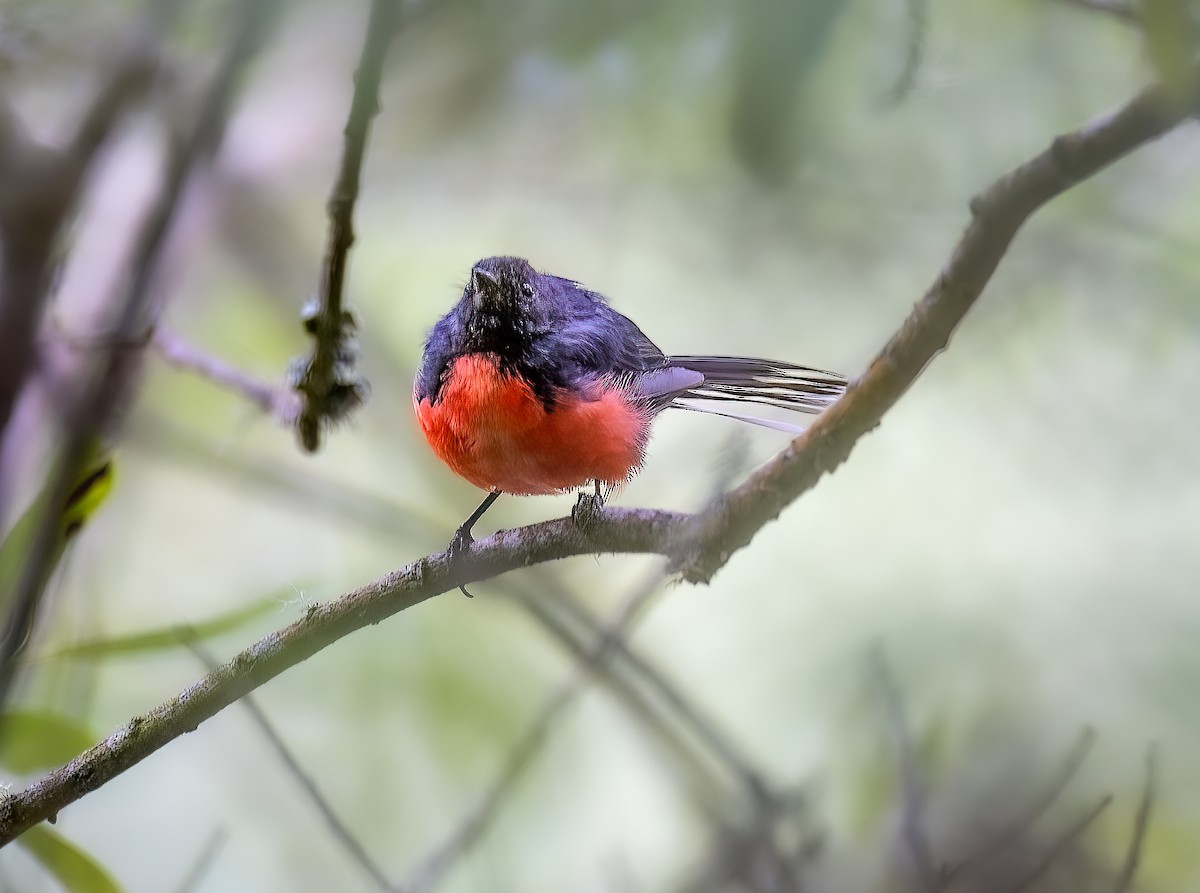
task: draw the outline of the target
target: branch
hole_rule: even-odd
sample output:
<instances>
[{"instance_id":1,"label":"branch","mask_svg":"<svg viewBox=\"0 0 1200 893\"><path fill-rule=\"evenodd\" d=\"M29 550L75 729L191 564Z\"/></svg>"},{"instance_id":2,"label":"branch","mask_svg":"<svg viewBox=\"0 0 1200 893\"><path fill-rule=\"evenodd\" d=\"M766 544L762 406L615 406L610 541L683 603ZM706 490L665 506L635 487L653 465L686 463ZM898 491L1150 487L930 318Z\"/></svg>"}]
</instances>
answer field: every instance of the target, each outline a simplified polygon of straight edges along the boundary
<instances>
[{"instance_id":1,"label":"branch","mask_svg":"<svg viewBox=\"0 0 1200 893\"><path fill-rule=\"evenodd\" d=\"M1044 152L1002 177L972 203L973 218L936 282L862 376L852 383L845 396L781 453L733 491L697 515L637 509L606 509L582 528L566 518L499 533L478 542L465 557L452 565L446 552L435 553L325 605L312 607L303 619L257 643L165 704L130 721L96 746L19 793L0 801L0 845L94 790L255 688L340 638L445 591L523 567L582 554L615 553L661 554L688 581L706 581L770 519L845 460L859 438L874 427L937 353L981 293L1021 225L1041 205L1146 142L1165 133L1190 114L1190 109L1165 104L1162 90L1153 87L1117 110L1056 141Z\"/></svg>"},{"instance_id":2,"label":"branch","mask_svg":"<svg viewBox=\"0 0 1200 893\"><path fill-rule=\"evenodd\" d=\"M1111 803L1112 797L1107 794L1078 819L1044 855L1037 862L1032 868L1009 889L1006 893L1020 893L1029 888L1050 869L1075 841L1079 839Z\"/></svg>"},{"instance_id":3,"label":"branch","mask_svg":"<svg viewBox=\"0 0 1200 893\"><path fill-rule=\"evenodd\" d=\"M699 518L695 542L709 550L694 551L675 566L689 582L706 581L765 524L847 459L856 441L875 427L934 357L946 347L953 331L977 300L1023 224L1041 206L1143 144L1164 134L1192 114L1193 109L1168 102L1169 91L1161 87L1149 88L1121 108L1055 140L1045 151L1003 176L971 202L973 218L936 281L864 373L851 384L843 398L827 410L785 449ZM1192 83L1200 81L1193 70Z\"/></svg>"},{"instance_id":4,"label":"branch","mask_svg":"<svg viewBox=\"0 0 1200 893\"><path fill-rule=\"evenodd\" d=\"M0 354L0 436L2 440L20 393L36 361L36 335L53 275L53 255L64 225L86 182L91 165L127 109L140 98L151 83L158 68L156 45L175 11L176 0L155 0L143 25L139 26L126 48L117 53L88 107L82 112L79 127L63 151L33 144L5 100L0 96L0 240L5 258L0 273L0 332L4 332L4 349ZM0 492L0 522L7 502L7 494Z\"/></svg>"},{"instance_id":5,"label":"branch","mask_svg":"<svg viewBox=\"0 0 1200 893\"><path fill-rule=\"evenodd\" d=\"M1104 14L1129 25L1142 25L1142 20L1141 12L1136 3L1125 0L1060 0L1058 1L1084 10Z\"/></svg>"},{"instance_id":6,"label":"branch","mask_svg":"<svg viewBox=\"0 0 1200 893\"><path fill-rule=\"evenodd\" d=\"M883 97L882 104L885 108L897 106L905 100L915 87L920 70L929 28L928 0L906 0L906 46L903 64L895 80Z\"/></svg>"},{"instance_id":7,"label":"branch","mask_svg":"<svg viewBox=\"0 0 1200 893\"><path fill-rule=\"evenodd\" d=\"M329 228L327 248L321 275L318 308L304 322L314 341L313 353L295 385L303 400L297 427L303 448L312 453L319 448L321 429L326 422L339 419L362 402L366 387L353 370L353 318L342 306L348 252L354 240L353 213L359 190L361 170L371 122L379 110L379 89L386 53L396 29L399 0L373 0L355 79L355 87L344 135L345 139L340 168L328 204Z\"/></svg>"},{"instance_id":8,"label":"branch","mask_svg":"<svg viewBox=\"0 0 1200 893\"><path fill-rule=\"evenodd\" d=\"M240 700L241 704L268 742L285 769L325 820L335 839L349 856L374 882L378 889L386 893L391 888L391 884L381 868L370 855L363 844L338 814L312 778L295 757L280 734L271 723L265 712L253 696L247 695ZM186 636L183 641L211 673L217 669L217 665L196 636Z\"/></svg>"},{"instance_id":9,"label":"branch","mask_svg":"<svg viewBox=\"0 0 1200 893\"><path fill-rule=\"evenodd\" d=\"M580 663L575 672L554 691L510 751L494 781L452 832L423 861L399 889L404 893L429 893L459 857L473 847L483 835L533 759L546 743L556 722L592 678L614 656L623 638L640 620L660 590L656 576L653 585L639 587L618 611L615 618L580 659Z\"/></svg>"},{"instance_id":10,"label":"branch","mask_svg":"<svg viewBox=\"0 0 1200 893\"><path fill-rule=\"evenodd\" d=\"M192 169L215 148L241 76L264 38L279 1L243 0L227 51L207 92L189 136L169 154L159 193L139 232L130 267L130 279L118 301L119 318L109 349L82 387L65 421L65 443L47 481L48 498L11 597L11 605L0 642L0 705L5 704L13 679L16 658L33 623L54 556L54 546L60 520L58 507L66 505L80 468L106 429L111 428L120 408L129 402L136 379L127 346L147 329L153 303L152 283L161 253ZM76 142L88 146L89 138L82 134Z\"/></svg>"},{"instance_id":11,"label":"branch","mask_svg":"<svg viewBox=\"0 0 1200 893\"><path fill-rule=\"evenodd\" d=\"M639 723L643 732L661 749L666 763L704 819L718 821L728 813L730 802L712 757L701 749L677 720L658 707L630 673L621 672L620 662L599 666L595 673L596 680L623 710ZM530 615L576 662L587 663L596 637L593 633L566 618L553 597L521 602Z\"/></svg>"},{"instance_id":12,"label":"branch","mask_svg":"<svg viewBox=\"0 0 1200 893\"><path fill-rule=\"evenodd\" d=\"M194 893L203 883L229 839L230 835L224 828L218 827L207 839L202 849L193 862L182 882L175 890L175 893Z\"/></svg>"},{"instance_id":13,"label":"branch","mask_svg":"<svg viewBox=\"0 0 1200 893\"><path fill-rule=\"evenodd\" d=\"M882 698L888 726L895 743L898 765L897 772L901 785L901 831L922 890L931 893L941 888L939 881L940 872L935 864L925 825L925 787L913 748L901 698L882 652L876 649L871 658L871 669Z\"/></svg>"},{"instance_id":14,"label":"branch","mask_svg":"<svg viewBox=\"0 0 1200 893\"><path fill-rule=\"evenodd\" d=\"M745 788L752 806L760 808L773 798L762 774L722 729L684 696L678 687L652 664L643 658L622 637L614 638L611 646L622 661L648 690L656 694L681 725L711 752L734 778ZM599 619L561 587L549 592L547 602L552 604L594 636L604 635ZM538 609L539 601L519 594L517 600L554 635L562 636Z\"/></svg>"},{"instance_id":15,"label":"branch","mask_svg":"<svg viewBox=\"0 0 1200 893\"><path fill-rule=\"evenodd\" d=\"M1140 804L1135 820L1134 830L1121 873L1113 889L1115 893L1126 893L1130 889L1138 867L1152 808L1156 782L1156 769L1157 757L1155 748L1151 747L1146 756L1146 774Z\"/></svg>"},{"instance_id":16,"label":"branch","mask_svg":"<svg viewBox=\"0 0 1200 893\"><path fill-rule=\"evenodd\" d=\"M941 877L943 888L949 888L955 880L963 876L1019 840L1050 808L1058 799L1071 781L1078 773L1095 740L1095 731L1089 727L1084 729L1075 745L1070 751L1061 768L1045 791L1017 818L1011 821L985 843L945 871Z\"/></svg>"},{"instance_id":17,"label":"branch","mask_svg":"<svg viewBox=\"0 0 1200 893\"><path fill-rule=\"evenodd\" d=\"M217 357L213 356L186 342L173 333L160 327L155 330L154 344L163 360L172 367L193 373L221 387L239 394L260 410L284 425L291 426L298 416L298 399L295 393L259 380Z\"/></svg>"}]
</instances>

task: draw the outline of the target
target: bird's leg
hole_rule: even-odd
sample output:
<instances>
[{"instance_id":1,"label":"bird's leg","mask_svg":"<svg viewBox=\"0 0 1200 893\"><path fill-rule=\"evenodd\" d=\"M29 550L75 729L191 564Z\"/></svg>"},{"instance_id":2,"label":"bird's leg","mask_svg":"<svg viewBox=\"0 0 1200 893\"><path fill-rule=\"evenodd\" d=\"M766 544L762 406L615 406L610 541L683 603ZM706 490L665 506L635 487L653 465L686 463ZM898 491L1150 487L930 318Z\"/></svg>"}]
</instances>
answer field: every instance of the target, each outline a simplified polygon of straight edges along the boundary
<instances>
[{"instance_id":1,"label":"bird's leg","mask_svg":"<svg viewBox=\"0 0 1200 893\"><path fill-rule=\"evenodd\" d=\"M595 490L594 495L586 492L580 492L577 502L571 513L572 520L581 527L585 527L600 515L604 504L604 500L601 490L601 482L597 479L594 483Z\"/></svg>"},{"instance_id":2,"label":"bird's leg","mask_svg":"<svg viewBox=\"0 0 1200 893\"><path fill-rule=\"evenodd\" d=\"M500 495L500 491L491 491L476 509L457 529L449 544L448 549L450 560L454 562L467 552L474 541L471 531L474 525L487 511ZM464 586L458 588L468 597L472 597Z\"/></svg>"},{"instance_id":3,"label":"bird's leg","mask_svg":"<svg viewBox=\"0 0 1200 893\"><path fill-rule=\"evenodd\" d=\"M500 495L500 491L491 491L476 509L457 529L449 545L449 550L452 556L456 555L467 550L474 541L471 531L473 527L493 504Z\"/></svg>"}]
</instances>

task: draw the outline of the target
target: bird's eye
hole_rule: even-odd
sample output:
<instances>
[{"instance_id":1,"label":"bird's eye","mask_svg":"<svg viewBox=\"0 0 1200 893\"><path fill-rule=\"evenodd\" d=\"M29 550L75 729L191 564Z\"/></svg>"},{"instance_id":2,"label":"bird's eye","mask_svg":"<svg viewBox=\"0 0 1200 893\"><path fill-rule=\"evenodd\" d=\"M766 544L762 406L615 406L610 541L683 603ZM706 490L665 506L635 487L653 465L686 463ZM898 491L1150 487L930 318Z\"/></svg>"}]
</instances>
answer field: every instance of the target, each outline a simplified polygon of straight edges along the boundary
<instances>
[{"instance_id":1,"label":"bird's eye","mask_svg":"<svg viewBox=\"0 0 1200 893\"><path fill-rule=\"evenodd\" d=\"M528 282L522 282L520 288L522 294L527 298L534 298L534 287Z\"/></svg>"}]
</instances>

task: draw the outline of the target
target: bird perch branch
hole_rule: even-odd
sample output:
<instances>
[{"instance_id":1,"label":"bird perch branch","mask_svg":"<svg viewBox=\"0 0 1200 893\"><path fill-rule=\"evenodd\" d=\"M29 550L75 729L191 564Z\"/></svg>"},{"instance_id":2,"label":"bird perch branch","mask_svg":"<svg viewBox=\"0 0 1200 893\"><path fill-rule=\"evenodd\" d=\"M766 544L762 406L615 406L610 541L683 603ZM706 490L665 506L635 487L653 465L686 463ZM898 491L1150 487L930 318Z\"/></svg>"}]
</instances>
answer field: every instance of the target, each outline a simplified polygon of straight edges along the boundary
<instances>
[{"instance_id":1,"label":"bird perch branch","mask_svg":"<svg viewBox=\"0 0 1200 893\"><path fill-rule=\"evenodd\" d=\"M706 582L767 523L846 459L857 440L873 428L940 350L981 293L1022 225L1043 204L1189 117L1193 109L1168 102L1166 90L1151 87L1117 110L1055 140L1045 151L1001 177L971 203L972 218L945 267L901 327L842 398L781 453L734 490L697 515L637 509L607 509L581 524L565 518L496 534L476 543L468 554L453 563L446 551L430 555L326 604L311 607L302 619L258 642L169 701L124 725L103 741L20 792L0 800L0 845L104 784L252 690L344 636L444 592L527 566L582 554L643 553L665 555L669 568L691 582Z\"/></svg>"}]
</instances>

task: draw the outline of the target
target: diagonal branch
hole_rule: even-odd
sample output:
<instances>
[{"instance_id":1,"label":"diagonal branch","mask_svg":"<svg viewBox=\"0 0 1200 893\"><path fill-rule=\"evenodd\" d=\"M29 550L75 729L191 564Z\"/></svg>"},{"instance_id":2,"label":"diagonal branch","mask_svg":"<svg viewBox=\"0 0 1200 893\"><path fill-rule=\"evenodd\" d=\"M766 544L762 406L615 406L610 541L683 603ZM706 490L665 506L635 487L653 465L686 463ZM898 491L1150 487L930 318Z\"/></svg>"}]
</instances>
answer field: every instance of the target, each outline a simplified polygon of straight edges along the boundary
<instances>
[{"instance_id":1,"label":"diagonal branch","mask_svg":"<svg viewBox=\"0 0 1200 893\"><path fill-rule=\"evenodd\" d=\"M241 705L266 739L287 772L325 821L333 837L347 854L372 880L378 889L387 893L391 885L383 870L368 852L363 844L338 814L329 800L321 791L312 775L306 771L254 697L247 695L241 699ZM196 636L186 636L183 641L210 672L216 670L217 664Z\"/></svg>"},{"instance_id":2,"label":"diagonal branch","mask_svg":"<svg viewBox=\"0 0 1200 893\"><path fill-rule=\"evenodd\" d=\"M1025 220L1046 202L1189 117L1191 108L1167 104L1162 88L1150 88L1119 109L1055 141L1047 150L1000 178L971 204L973 217L944 269L902 326L842 398L781 453L734 490L697 515L634 509L606 509L583 527L566 518L499 533L476 543L465 559L452 564L446 552L433 554L327 604L311 608L304 618L260 641L165 704L130 721L96 746L18 793L0 801L0 845L94 790L252 690L341 637L448 590L526 566L581 554L648 553L666 555L670 567L691 582L706 582L767 523L826 474L845 461L857 440L873 428L947 342L952 332L978 298Z\"/></svg>"},{"instance_id":3,"label":"diagonal branch","mask_svg":"<svg viewBox=\"0 0 1200 893\"><path fill-rule=\"evenodd\" d=\"M1078 773L1095 740L1095 730L1089 727L1084 730L1051 783L1022 814L1005 826L981 846L945 870L941 879L944 888L950 887L958 879L973 871L977 867L1015 843L1042 817L1059 798L1067 786Z\"/></svg>"},{"instance_id":4,"label":"diagonal branch","mask_svg":"<svg viewBox=\"0 0 1200 893\"><path fill-rule=\"evenodd\" d=\"M882 699L888 726L896 748L897 772L901 786L901 832L922 891L938 891L941 887L939 880L940 870L935 863L925 824L926 789L915 754L901 698L882 651L876 650L871 659L871 670Z\"/></svg>"},{"instance_id":5,"label":"diagonal branch","mask_svg":"<svg viewBox=\"0 0 1200 893\"><path fill-rule=\"evenodd\" d=\"M1112 800L1111 796L1106 795L1076 821L1049 849L1024 876L1019 879L1006 893L1021 893L1034 885L1036 881L1043 877L1074 842L1078 840L1109 806Z\"/></svg>"},{"instance_id":6,"label":"diagonal branch","mask_svg":"<svg viewBox=\"0 0 1200 893\"><path fill-rule=\"evenodd\" d=\"M529 766L548 740L559 719L582 692L593 676L603 671L605 666L615 655L622 639L642 618L660 591L656 575L652 585L640 587L627 599L609 625L602 630L592 646L580 655L580 665L550 696L507 756L498 775L457 827L425 857L399 889L400 893L430 893L455 861L474 846L483 835Z\"/></svg>"},{"instance_id":7,"label":"diagonal branch","mask_svg":"<svg viewBox=\"0 0 1200 893\"><path fill-rule=\"evenodd\" d=\"M772 795L762 774L729 736L694 704L653 664L639 655L624 638L616 637L611 646L622 664L630 670L646 690L661 700L670 714L700 742L741 785L754 806L761 807L767 804ZM552 588L546 601L556 606L562 614L569 617L592 635L598 637L604 635L600 620L562 588ZM548 623L537 599L519 596L518 599L551 634L563 638L552 623Z\"/></svg>"},{"instance_id":8,"label":"diagonal branch","mask_svg":"<svg viewBox=\"0 0 1200 893\"><path fill-rule=\"evenodd\" d=\"M1139 865L1154 799L1157 773L1157 749L1152 745L1145 756L1146 771L1141 798L1135 820L1133 832L1122 869L1114 888L1114 893L1126 893L1131 887Z\"/></svg>"},{"instance_id":9,"label":"diagonal branch","mask_svg":"<svg viewBox=\"0 0 1200 893\"><path fill-rule=\"evenodd\" d=\"M1087 11L1099 13L1110 16L1119 21L1132 25L1140 25L1142 21L1142 15L1138 4L1132 0L1059 0L1068 5L1074 6Z\"/></svg>"},{"instance_id":10,"label":"diagonal branch","mask_svg":"<svg viewBox=\"0 0 1200 893\"><path fill-rule=\"evenodd\" d=\"M744 547L761 527L778 516L783 509L844 462L859 439L873 429L937 354L947 347L950 336L982 292L1022 225L1041 206L1145 143L1160 136L1190 116L1192 109L1170 102L1167 88L1151 87L1120 108L1055 141L1040 154L1001 177L970 203L973 217L938 278L899 329L860 377L853 381L844 397L819 417L780 454L753 473L748 480L715 504L698 522L696 542L709 549L694 551L677 565L689 582L707 581L738 550ZM1200 80L1193 70L1192 83Z\"/></svg>"},{"instance_id":11,"label":"diagonal branch","mask_svg":"<svg viewBox=\"0 0 1200 893\"><path fill-rule=\"evenodd\" d=\"M219 386L238 393L261 411L287 427L293 424L298 414L298 397L294 392L258 379L229 363L190 344L171 331L160 327L156 328L153 339L154 346L166 364L175 368L193 373Z\"/></svg>"}]
</instances>

